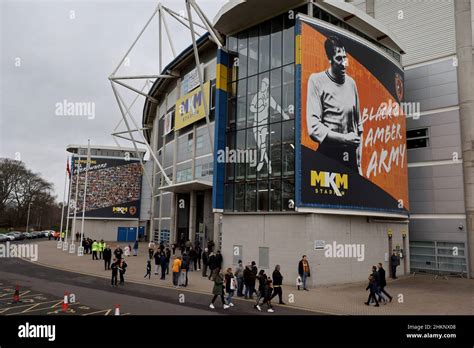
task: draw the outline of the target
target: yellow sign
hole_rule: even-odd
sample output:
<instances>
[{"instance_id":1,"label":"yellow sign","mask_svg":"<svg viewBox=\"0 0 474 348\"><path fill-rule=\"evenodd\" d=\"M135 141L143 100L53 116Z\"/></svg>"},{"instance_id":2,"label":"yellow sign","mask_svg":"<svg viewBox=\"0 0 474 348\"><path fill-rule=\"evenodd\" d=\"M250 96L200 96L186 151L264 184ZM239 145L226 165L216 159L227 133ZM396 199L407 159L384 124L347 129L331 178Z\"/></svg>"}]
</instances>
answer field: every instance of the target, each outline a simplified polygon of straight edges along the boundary
<instances>
[{"instance_id":1,"label":"yellow sign","mask_svg":"<svg viewBox=\"0 0 474 348\"><path fill-rule=\"evenodd\" d=\"M205 106L206 104L209 109L210 105L209 103L210 85L209 81L204 84L204 98L201 92L201 88L198 87L189 93L185 95L178 99L176 103L175 116L175 130L177 130L187 126L199 120L204 118L206 114Z\"/></svg>"}]
</instances>

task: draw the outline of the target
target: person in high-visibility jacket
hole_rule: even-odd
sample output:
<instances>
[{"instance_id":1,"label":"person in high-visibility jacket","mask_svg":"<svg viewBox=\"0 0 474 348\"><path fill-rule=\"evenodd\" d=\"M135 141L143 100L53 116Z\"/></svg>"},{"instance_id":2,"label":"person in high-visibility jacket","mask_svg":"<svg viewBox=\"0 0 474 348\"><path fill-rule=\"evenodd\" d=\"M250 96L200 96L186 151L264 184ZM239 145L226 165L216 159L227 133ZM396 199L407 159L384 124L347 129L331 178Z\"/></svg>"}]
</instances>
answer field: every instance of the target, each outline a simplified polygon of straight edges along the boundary
<instances>
[{"instance_id":1,"label":"person in high-visibility jacket","mask_svg":"<svg viewBox=\"0 0 474 348\"><path fill-rule=\"evenodd\" d=\"M63 232L65 231L61 232L61 239L64 241L65 236L65 232Z\"/></svg>"},{"instance_id":2,"label":"person in high-visibility jacket","mask_svg":"<svg viewBox=\"0 0 474 348\"><path fill-rule=\"evenodd\" d=\"M103 239L98 243L99 245L99 259L102 259L104 248L105 250L106 244Z\"/></svg>"},{"instance_id":3,"label":"person in high-visibility jacket","mask_svg":"<svg viewBox=\"0 0 474 348\"><path fill-rule=\"evenodd\" d=\"M92 244L92 259L94 260L98 260L97 253L99 249L99 244L95 239Z\"/></svg>"}]
</instances>

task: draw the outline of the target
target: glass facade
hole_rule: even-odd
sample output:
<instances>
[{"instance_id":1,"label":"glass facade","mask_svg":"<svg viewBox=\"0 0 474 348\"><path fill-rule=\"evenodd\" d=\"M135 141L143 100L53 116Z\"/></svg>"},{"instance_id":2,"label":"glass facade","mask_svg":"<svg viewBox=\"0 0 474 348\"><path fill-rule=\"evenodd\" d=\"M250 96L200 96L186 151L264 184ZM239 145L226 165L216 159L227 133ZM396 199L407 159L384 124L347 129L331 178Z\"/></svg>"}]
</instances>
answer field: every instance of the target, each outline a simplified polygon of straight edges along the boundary
<instances>
[{"instance_id":1,"label":"glass facade","mask_svg":"<svg viewBox=\"0 0 474 348\"><path fill-rule=\"evenodd\" d=\"M287 13L262 23L236 35L227 37L227 47L232 54L228 90L228 120L226 130L226 145L229 150L233 150L245 160L226 164L225 177L225 210L238 212L277 211L295 210L292 203L294 192L294 174L295 106L295 72L294 21Z\"/></svg>"}]
</instances>

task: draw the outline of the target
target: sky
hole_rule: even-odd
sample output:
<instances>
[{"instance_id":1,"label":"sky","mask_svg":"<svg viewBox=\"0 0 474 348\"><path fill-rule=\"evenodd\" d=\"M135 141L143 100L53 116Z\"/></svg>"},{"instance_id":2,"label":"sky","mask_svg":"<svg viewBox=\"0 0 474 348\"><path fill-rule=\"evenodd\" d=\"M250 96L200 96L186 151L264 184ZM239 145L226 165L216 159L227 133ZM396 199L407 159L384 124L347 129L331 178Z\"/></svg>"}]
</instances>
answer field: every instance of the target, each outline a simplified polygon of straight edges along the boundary
<instances>
[{"instance_id":1,"label":"sky","mask_svg":"<svg viewBox=\"0 0 474 348\"><path fill-rule=\"evenodd\" d=\"M54 185L54 192L58 201L62 201L66 163L69 154L66 150L67 144L86 144L89 138L92 144L116 146L111 134L122 118L108 78L151 16L159 2L155 0L110 0L50 1L0 0L0 158L10 158L23 161L27 167ZM159 74L158 21L156 16L119 69L116 76ZM177 54L191 44L191 35L188 29L167 14L166 18ZM226 0L195 0L211 22ZM185 14L185 0L166 0L160 2L165 6L179 13ZM163 67L174 58L163 29ZM144 97L140 97L131 111L137 122L141 126ZM67 103L87 103L86 113L76 108L72 113L61 107ZM118 85L119 92L128 103L137 95ZM119 139L120 146L132 147L132 143ZM143 80L129 83L135 87L143 87ZM121 123L116 131L123 131L125 126ZM193 19L198 22L197 14L193 13Z\"/></svg>"}]
</instances>

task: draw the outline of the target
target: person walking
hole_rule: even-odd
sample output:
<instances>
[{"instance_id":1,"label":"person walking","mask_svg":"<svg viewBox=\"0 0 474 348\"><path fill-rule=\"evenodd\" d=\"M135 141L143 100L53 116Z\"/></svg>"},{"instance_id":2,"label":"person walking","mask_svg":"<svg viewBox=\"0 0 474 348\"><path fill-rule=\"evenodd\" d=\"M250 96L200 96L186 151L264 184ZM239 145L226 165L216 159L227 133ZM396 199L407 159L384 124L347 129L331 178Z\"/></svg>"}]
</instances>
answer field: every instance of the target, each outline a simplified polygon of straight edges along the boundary
<instances>
[{"instance_id":1,"label":"person walking","mask_svg":"<svg viewBox=\"0 0 474 348\"><path fill-rule=\"evenodd\" d=\"M252 261L251 264L252 277L251 278L251 283L252 289L251 287L250 297L252 298L254 292L257 296L257 293L255 285L257 280L258 270L257 266L255 261Z\"/></svg>"},{"instance_id":2,"label":"person walking","mask_svg":"<svg viewBox=\"0 0 474 348\"><path fill-rule=\"evenodd\" d=\"M379 273L377 272L377 268L376 266L372 266L372 272L371 274L375 281L375 294L379 302L386 302L386 299L381 295L380 288L380 282Z\"/></svg>"},{"instance_id":3,"label":"person walking","mask_svg":"<svg viewBox=\"0 0 474 348\"><path fill-rule=\"evenodd\" d=\"M161 252L160 254L160 258L161 276L160 280L165 280L165 276L167 269L167 257L165 253L166 252Z\"/></svg>"},{"instance_id":4,"label":"person walking","mask_svg":"<svg viewBox=\"0 0 474 348\"><path fill-rule=\"evenodd\" d=\"M135 240L133 248L133 256L137 256L138 254L139 243L138 240Z\"/></svg>"},{"instance_id":5,"label":"person walking","mask_svg":"<svg viewBox=\"0 0 474 348\"><path fill-rule=\"evenodd\" d=\"M285 304L282 299L282 285L283 277L280 272L280 265L276 265L274 270L272 274L273 282L273 294L271 298L272 299L278 295L279 299L279 304L285 305L283 304Z\"/></svg>"},{"instance_id":6,"label":"person walking","mask_svg":"<svg viewBox=\"0 0 474 348\"><path fill-rule=\"evenodd\" d=\"M149 280L151 277L151 260L147 260L146 271L146 273L144 277L145 279L148 275Z\"/></svg>"},{"instance_id":7,"label":"person walking","mask_svg":"<svg viewBox=\"0 0 474 348\"><path fill-rule=\"evenodd\" d=\"M217 267L216 258L216 256L212 251L209 255L208 266L210 270L210 274L208 279L210 279L214 271Z\"/></svg>"},{"instance_id":8,"label":"person walking","mask_svg":"<svg viewBox=\"0 0 474 348\"><path fill-rule=\"evenodd\" d=\"M397 279L396 274L396 269L400 264L400 258L397 254L395 249L394 248L390 261L391 259L391 270L392 274L391 275L392 279Z\"/></svg>"},{"instance_id":9,"label":"person walking","mask_svg":"<svg viewBox=\"0 0 474 348\"><path fill-rule=\"evenodd\" d=\"M257 310L261 311L260 302L261 300L266 298L267 292L267 276L264 271L265 270L261 269L258 274L257 278L259 282L259 286L257 300L255 306L254 304L254 308L259 309Z\"/></svg>"},{"instance_id":10,"label":"person walking","mask_svg":"<svg viewBox=\"0 0 474 348\"><path fill-rule=\"evenodd\" d=\"M118 260L114 258L113 261L111 268L112 272L112 277L111 282L112 286L117 286L118 266L119 268L118 261Z\"/></svg>"},{"instance_id":11,"label":"person walking","mask_svg":"<svg viewBox=\"0 0 474 348\"><path fill-rule=\"evenodd\" d=\"M103 239L99 242L98 248L99 254L99 259L103 259L103 252L105 249L106 244Z\"/></svg>"},{"instance_id":12,"label":"person walking","mask_svg":"<svg viewBox=\"0 0 474 348\"><path fill-rule=\"evenodd\" d=\"M309 291L308 290L306 284L307 278L310 277L310 270L309 263L306 258L306 255L303 255L301 260L299 261L298 268L298 274L301 276L303 285L303 290Z\"/></svg>"},{"instance_id":13,"label":"person walking","mask_svg":"<svg viewBox=\"0 0 474 348\"><path fill-rule=\"evenodd\" d=\"M201 246L199 244L195 247L197 258L197 271L200 271L202 267L202 262L201 264L202 256L202 251L203 253Z\"/></svg>"},{"instance_id":14,"label":"person walking","mask_svg":"<svg viewBox=\"0 0 474 348\"><path fill-rule=\"evenodd\" d=\"M212 292L214 296L213 297L209 306L211 309L215 309L214 303L218 296L219 298L220 296L223 307L225 309L231 307L225 303L224 296L224 275L220 272L220 268L215 268L213 273L212 274L212 279L214 283Z\"/></svg>"},{"instance_id":15,"label":"person walking","mask_svg":"<svg viewBox=\"0 0 474 348\"><path fill-rule=\"evenodd\" d=\"M131 248L130 244L126 246L125 245L124 251L124 255L127 257L129 257L131 253Z\"/></svg>"},{"instance_id":16,"label":"person walking","mask_svg":"<svg viewBox=\"0 0 474 348\"><path fill-rule=\"evenodd\" d=\"M216 254L216 267L217 267L221 269L222 268L223 258L221 253L219 249Z\"/></svg>"},{"instance_id":17,"label":"person walking","mask_svg":"<svg viewBox=\"0 0 474 348\"><path fill-rule=\"evenodd\" d=\"M267 304L267 312L273 313L274 311L273 307L271 304L272 295L273 291L273 282L271 277L267 277L266 290L264 299L262 305L265 304Z\"/></svg>"},{"instance_id":18,"label":"person walking","mask_svg":"<svg viewBox=\"0 0 474 348\"><path fill-rule=\"evenodd\" d=\"M225 290L227 295L226 298L226 304L232 307L235 305L232 302L232 298L234 294L234 292L237 288L237 282L235 277L233 273L232 272L232 268L228 268L226 271L225 278Z\"/></svg>"},{"instance_id":19,"label":"person walking","mask_svg":"<svg viewBox=\"0 0 474 348\"><path fill-rule=\"evenodd\" d=\"M237 295L238 297L242 297L243 295L243 286L244 284L243 279L243 275L244 269L242 264L242 260L238 260L238 264L237 266L234 274L236 278L237 282Z\"/></svg>"},{"instance_id":20,"label":"person walking","mask_svg":"<svg viewBox=\"0 0 474 348\"><path fill-rule=\"evenodd\" d=\"M123 251L119 245L117 245L115 250L114 251L114 255L117 260L121 260L122 259Z\"/></svg>"},{"instance_id":21,"label":"person walking","mask_svg":"<svg viewBox=\"0 0 474 348\"><path fill-rule=\"evenodd\" d=\"M158 275L158 270L161 260L161 256L158 250L153 255L155 267L154 272L155 275Z\"/></svg>"},{"instance_id":22,"label":"person walking","mask_svg":"<svg viewBox=\"0 0 474 348\"><path fill-rule=\"evenodd\" d=\"M185 287L187 287L188 283L188 273L190 266L191 260L189 256L186 252L184 252L182 257L181 274L181 283L179 283Z\"/></svg>"},{"instance_id":23,"label":"person walking","mask_svg":"<svg viewBox=\"0 0 474 348\"><path fill-rule=\"evenodd\" d=\"M179 287L178 283L181 269L181 257L178 256L177 258L175 255L175 258L173 262L172 270L173 276L172 280L174 286Z\"/></svg>"},{"instance_id":24,"label":"person walking","mask_svg":"<svg viewBox=\"0 0 474 348\"><path fill-rule=\"evenodd\" d=\"M121 258L123 259L120 259L118 270L119 270L120 280L119 284L122 285L124 285L124 275L126 271L127 266L127 262L126 264L125 259Z\"/></svg>"},{"instance_id":25,"label":"person walking","mask_svg":"<svg viewBox=\"0 0 474 348\"><path fill-rule=\"evenodd\" d=\"M103 252L103 257L105 270L110 270L111 264L112 252L109 246L107 244Z\"/></svg>"},{"instance_id":26,"label":"person walking","mask_svg":"<svg viewBox=\"0 0 474 348\"><path fill-rule=\"evenodd\" d=\"M377 288L376 290L377 285L376 284L375 277L371 274L369 277L369 283L367 287L366 286L366 290L370 290L369 296L367 302L365 302L366 305L370 305L371 300L374 300L376 304L376 305L374 306L379 307L379 304L377 299L375 295Z\"/></svg>"},{"instance_id":27,"label":"person walking","mask_svg":"<svg viewBox=\"0 0 474 348\"><path fill-rule=\"evenodd\" d=\"M197 254L196 250L192 247L191 247L189 252L190 264L190 270L193 271L197 270Z\"/></svg>"},{"instance_id":28,"label":"person walking","mask_svg":"<svg viewBox=\"0 0 474 348\"><path fill-rule=\"evenodd\" d=\"M155 247L155 243L152 241L150 241L148 245L149 260L150 259L152 259L154 254Z\"/></svg>"},{"instance_id":29,"label":"person walking","mask_svg":"<svg viewBox=\"0 0 474 348\"><path fill-rule=\"evenodd\" d=\"M77 231L75 235L75 240L77 243L80 239L80 233Z\"/></svg>"},{"instance_id":30,"label":"person walking","mask_svg":"<svg viewBox=\"0 0 474 348\"><path fill-rule=\"evenodd\" d=\"M207 248L205 248L203 253L202 254L202 275L203 277L207 277L207 273L209 257L209 253Z\"/></svg>"},{"instance_id":31,"label":"person walking","mask_svg":"<svg viewBox=\"0 0 474 348\"><path fill-rule=\"evenodd\" d=\"M385 291L386 283L386 273L383 267L382 263L378 263L378 268L379 282L380 292L384 294L389 298L389 302L393 301L392 300L392 296Z\"/></svg>"}]
</instances>

